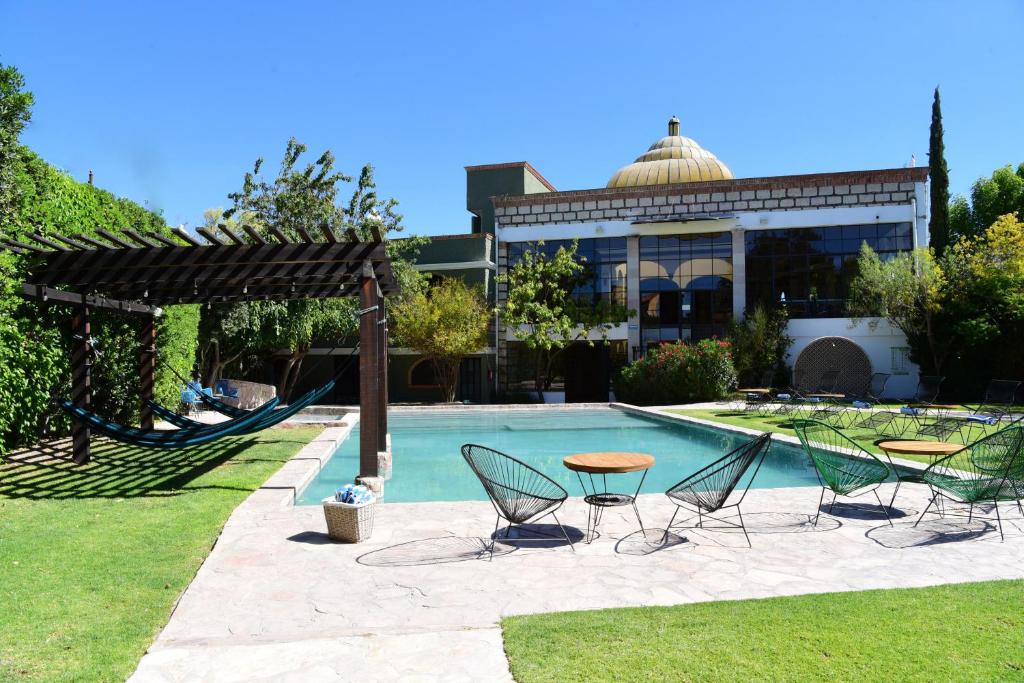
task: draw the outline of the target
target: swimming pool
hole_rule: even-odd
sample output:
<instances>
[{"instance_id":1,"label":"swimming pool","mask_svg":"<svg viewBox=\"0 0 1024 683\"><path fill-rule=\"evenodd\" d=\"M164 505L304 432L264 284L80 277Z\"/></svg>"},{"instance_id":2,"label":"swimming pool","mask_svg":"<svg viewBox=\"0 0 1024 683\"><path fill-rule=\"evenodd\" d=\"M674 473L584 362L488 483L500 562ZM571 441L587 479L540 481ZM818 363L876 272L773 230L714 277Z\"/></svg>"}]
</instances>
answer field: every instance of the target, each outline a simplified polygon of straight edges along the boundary
<instances>
[{"instance_id":1,"label":"swimming pool","mask_svg":"<svg viewBox=\"0 0 1024 683\"><path fill-rule=\"evenodd\" d=\"M486 500L483 489L459 453L462 443L473 443L491 447L521 459L557 481L573 496L582 495L577 477L562 465L562 457L573 453L591 451L635 451L653 454L657 461L644 482L642 493L661 492L748 439L743 435L694 424L684 424L633 415L612 408L582 409L552 407L544 409L393 412L389 417L393 456L393 478L386 483L386 502L404 502ZM774 441L753 486L757 488L817 485L817 479L806 455L798 447ZM351 482L358 472L358 426L299 497L297 505L317 504L343 483ZM609 488L631 492L639 481L639 473L609 477Z\"/></svg>"}]
</instances>

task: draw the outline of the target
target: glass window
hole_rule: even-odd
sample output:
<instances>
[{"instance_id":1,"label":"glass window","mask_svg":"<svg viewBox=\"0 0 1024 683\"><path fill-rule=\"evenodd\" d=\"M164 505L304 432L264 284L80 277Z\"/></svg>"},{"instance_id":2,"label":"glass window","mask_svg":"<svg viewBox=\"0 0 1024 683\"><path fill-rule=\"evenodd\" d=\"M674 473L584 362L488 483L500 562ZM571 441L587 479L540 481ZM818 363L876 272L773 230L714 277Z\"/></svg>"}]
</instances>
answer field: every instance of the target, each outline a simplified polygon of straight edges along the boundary
<instances>
[{"instance_id":1,"label":"glass window","mask_svg":"<svg viewBox=\"0 0 1024 683\"><path fill-rule=\"evenodd\" d=\"M640 237L641 343L647 344L721 336L732 314L732 237L730 232ZM747 235L748 247L754 246Z\"/></svg>"},{"instance_id":2,"label":"glass window","mask_svg":"<svg viewBox=\"0 0 1024 683\"><path fill-rule=\"evenodd\" d=\"M580 280L574 290L573 295L578 304L585 304L595 306L600 302L616 304L626 307L627 297L626 239L622 237L610 238L579 239L577 249L577 261L584 265L584 271ZM551 240L542 242L509 243L509 267L514 266L527 251L552 257L561 248L571 248L572 240Z\"/></svg>"},{"instance_id":3,"label":"glass window","mask_svg":"<svg viewBox=\"0 0 1024 683\"><path fill-rule=\"evenodd\" d=\"M861 246L865 242L875 250L883 260L893 259L898 253L912 249L912 227L910 223L884 223L847 226L831 226L783 230L749 231L745 234L747 303L749 307L758 302L767 303L779 302L784 293L791 318L845 317L845 304L849 285L857 271L857 260Z\"/></svg>"}]
</instances>

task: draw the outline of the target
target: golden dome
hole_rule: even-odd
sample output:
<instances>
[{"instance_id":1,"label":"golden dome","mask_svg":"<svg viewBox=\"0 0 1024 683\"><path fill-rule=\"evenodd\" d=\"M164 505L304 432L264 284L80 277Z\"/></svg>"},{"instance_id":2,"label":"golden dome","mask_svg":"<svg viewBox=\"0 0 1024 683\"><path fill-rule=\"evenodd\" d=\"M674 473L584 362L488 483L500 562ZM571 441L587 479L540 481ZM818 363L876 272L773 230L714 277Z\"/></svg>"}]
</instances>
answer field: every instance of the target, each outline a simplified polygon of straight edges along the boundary
<instances>
[{"instance_id":1,"label":"golden dome","mask_svg":"<svg viewBox=\"0 0 1024 683\"><path fill-rule=\"evenodd\" d=\"M633 163L618 169L606 186L612 188L729 179L734 177L730 169L713 154L702 147L692 139L679 135L679 119L674 116L670 119L668 129L669 135L659 140Z\"/></svg>"}]
</instances>

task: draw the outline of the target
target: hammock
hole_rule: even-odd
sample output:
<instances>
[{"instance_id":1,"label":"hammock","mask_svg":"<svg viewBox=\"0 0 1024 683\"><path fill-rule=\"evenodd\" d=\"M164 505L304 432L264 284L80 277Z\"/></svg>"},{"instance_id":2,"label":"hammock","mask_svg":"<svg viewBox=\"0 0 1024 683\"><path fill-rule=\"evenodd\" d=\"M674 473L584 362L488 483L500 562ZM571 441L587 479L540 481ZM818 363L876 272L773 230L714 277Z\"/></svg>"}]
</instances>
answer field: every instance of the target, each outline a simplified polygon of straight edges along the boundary
<instances>
[{"instance_id":1,"label":"hammock","mask_svg":"<svg viewBox=\"0 0 1024 683\"><path fill-rule=\"evenodd\" d=\"M156 448L184 448L204 444L226 436L242 434L268 416L278 403L276 397L242 417L214 425L206 425L175 430L145 430L127 426L105 419L66 400L60 400L60 407L74 420L115 440L132 445Z\"/></svg>"},{"instance_id":2,"label":"hammock","mask_svg":"<svg viewBox=\"0 0 1024 683\"><path fill-rule=\"evenodd\" d=\"M303 409L317 401L334 387L335 381L331 379L327 384L300 397L287 406L264 414L259 421L236 433L239 434L250 434L276 425L290 418ZM196 428L204 424L179 414L152 400L146 402L156 415L184 430Z\"/></svg>"}]
</instances>

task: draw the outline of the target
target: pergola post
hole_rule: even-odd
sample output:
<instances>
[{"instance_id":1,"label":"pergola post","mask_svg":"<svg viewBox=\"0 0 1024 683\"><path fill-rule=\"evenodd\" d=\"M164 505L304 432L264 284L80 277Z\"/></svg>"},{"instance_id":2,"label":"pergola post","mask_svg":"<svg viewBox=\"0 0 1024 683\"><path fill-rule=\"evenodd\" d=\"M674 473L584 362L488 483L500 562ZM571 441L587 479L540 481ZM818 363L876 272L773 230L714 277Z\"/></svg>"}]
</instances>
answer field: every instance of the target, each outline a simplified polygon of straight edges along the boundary
<instances>
[{"instance_id":1,"label":"pergola post","mask_svg":"<svg viewBox=\"0 0 1024 683\"><path fill-rule=\"evenodd\" d=\"M71 322L72 326L71 374L72 382L71 399L74 405L87 410L91 410L91 379L92 351L90 345L91 328L90 319L90 307L85 305L83 296L83 303L73 309ZM91 457L90 446L90 430L77 421L72 421L72 446L73 462L80 464L88 463Z\"/></svg>"},{"instance_id":2,"label":"pergola post","mask_svg":"<svg viewBox=\"0 0 1024 683\"><path fill-rule=\"evenodd\" d=\"M379 439L380 390L378 361L380 329L379 325L381 298L372 262L364 261L359 281L360 299L360 352L359 357L360 379L360 478L378 477L378 453L383 445Z\"/></svg>"},{"instance_id":3,"label":"pergola post","mask_svg":"<svg viewBox=\"0 0 1024 683\"><path fill-rule=\"evenodd\" d=\"M378 433L378 442L380 450L387 450L387 434L388 430L387 417L388 389L388 324L385 300L381 295L379 301L379 325L377 355L379 388L378 395L379 403L377 419Z\"/></svg>"},{"instance_id":4,"label":"pergola post","mask_svg":"<svg viewBox=\"0 0 1024 683\"><path fill-rule=\"evenodd\" d=\"M152 315L143 317L140 332L139 375L139 392L141 404L140 411L140 427L145 430L152 430L154 426L153 412L147 401L154 398L156 358L156 332L155 319Z\"/></svg>"}]
</instances>

